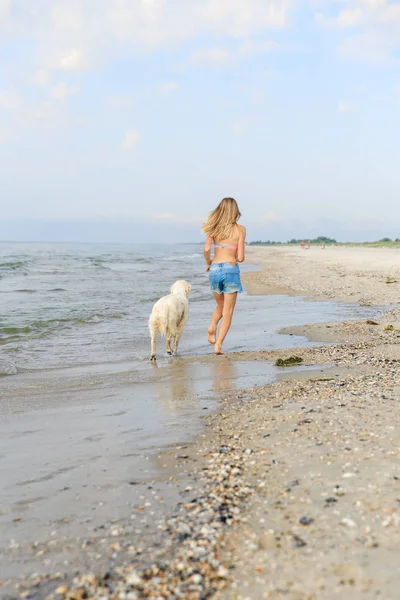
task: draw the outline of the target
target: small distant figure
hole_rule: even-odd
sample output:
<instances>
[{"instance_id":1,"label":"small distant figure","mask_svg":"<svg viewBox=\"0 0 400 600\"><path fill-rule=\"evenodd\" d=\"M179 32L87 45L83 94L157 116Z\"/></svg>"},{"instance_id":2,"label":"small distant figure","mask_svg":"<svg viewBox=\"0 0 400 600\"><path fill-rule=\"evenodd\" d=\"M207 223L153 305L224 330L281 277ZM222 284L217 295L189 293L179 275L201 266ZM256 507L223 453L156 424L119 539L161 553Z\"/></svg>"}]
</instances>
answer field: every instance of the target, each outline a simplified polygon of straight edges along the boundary
<instances>
[{"instance_id":1,"label":"small distant figure","mask_svg":"<svg viewBox=\"0 0 400 600\"><path fill-rule=\"evenodd\" d=\"M323 242L322 244L322 248L324 251L325 247L325 242Z\"/></svg>"},{"instance_id":2,"label":"small distant figure","mask_svg":"<svg viewBox=\"0 0 400 600\"><path fill-rule=\"evenodd\" d=\"M306 249L310 249L311 245L311 243L309 240L307 243Z\"/></svg>"},{"instance_id":3,"label":"small distant figure","mask_svg":"<svg viewBox=\"0 0 400 600\"><path fill-rule=\"evenodd\" d=\"M303 248L305 247L305 244L303 240L301 240L300 243L300 247Z\"/></svg>"}]
</instances>

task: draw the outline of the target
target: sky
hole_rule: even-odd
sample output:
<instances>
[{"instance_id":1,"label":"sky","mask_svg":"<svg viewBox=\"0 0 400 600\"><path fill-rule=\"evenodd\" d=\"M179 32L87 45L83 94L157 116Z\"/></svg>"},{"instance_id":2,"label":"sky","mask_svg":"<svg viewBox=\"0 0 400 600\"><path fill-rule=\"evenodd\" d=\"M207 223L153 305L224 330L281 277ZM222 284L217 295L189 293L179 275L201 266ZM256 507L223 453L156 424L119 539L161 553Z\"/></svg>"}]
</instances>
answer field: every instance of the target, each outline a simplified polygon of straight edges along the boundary
<instances>
[{"instance_id":1,"label":"sky","mask_svg":"<svg viewBox=\"0 0 400 600\"><path fill-rule=\"evenodd\" d=\"M275 239L329 235L345 241L400 236L400 2L383 0L0 0L0 239L72 241L201 241L200 227L209 212L225 195L237 198L250 239Z\"/></svg>"}]
</instances>

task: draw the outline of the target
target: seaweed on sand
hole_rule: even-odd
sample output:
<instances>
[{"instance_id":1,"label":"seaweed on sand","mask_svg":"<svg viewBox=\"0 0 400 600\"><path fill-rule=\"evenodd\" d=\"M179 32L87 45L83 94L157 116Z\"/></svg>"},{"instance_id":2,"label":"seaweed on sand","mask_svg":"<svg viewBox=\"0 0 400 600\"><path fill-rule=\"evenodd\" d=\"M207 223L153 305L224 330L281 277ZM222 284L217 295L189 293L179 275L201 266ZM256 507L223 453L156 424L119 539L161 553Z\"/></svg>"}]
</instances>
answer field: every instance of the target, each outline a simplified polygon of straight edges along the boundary
<instances>
[{"instance_id":1,"label":"seaweed on sand","mask_svg":"<svg viewBox=\"0 0 400 600\"><path fill-rule=\"evenodd\" d=\"M295 356L292 356L285 359L281 359L281 358L277 359L275 365L279 367L293 366L294 365L299 364L303 362L303 358Z\"/></svg>"}]
</instances>

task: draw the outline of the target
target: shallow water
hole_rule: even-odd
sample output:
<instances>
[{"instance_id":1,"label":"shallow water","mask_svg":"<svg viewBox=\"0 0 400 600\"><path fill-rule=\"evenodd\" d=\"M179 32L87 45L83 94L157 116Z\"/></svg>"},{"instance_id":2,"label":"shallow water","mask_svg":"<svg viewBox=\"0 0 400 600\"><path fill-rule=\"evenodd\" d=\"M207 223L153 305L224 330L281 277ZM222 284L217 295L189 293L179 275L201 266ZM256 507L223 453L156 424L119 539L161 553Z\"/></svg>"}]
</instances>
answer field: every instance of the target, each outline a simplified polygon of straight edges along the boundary
<instances>
[{"instance_id":1,"label":"shallow water","mask_svg":"<svg viewBox=\"0 0 400 600\"><path fill-rule=\"evenodd\" d=\"M182 351L194 355L205 352L204 331L212 306L200 245L130 245L4 244L0 245L0 375L31 371L43 371L63 367L78 368L91 365L104 365L129 361L133 369L140 370L140 364L147 359L149 350L147 322L153 302L168 292L171 285L176 279L187 279L193 286L190 298L190 321L184 335ZM228 349L275 347L280 344L275 334L277 327L312 321L357 317L353 306L337 306L331 303L304 304L298 298L272 297L250 300L241 296L235 316L235 326L228 340ZM165 349L159 343L159 355Z\"/></svg>"},{"instance_id":2,"label":"shallow water","mask_svg":"<svg viewBox=\"0 0 400 600\"><path fill-rule=\"evenodd\" d=\"M151 479L159 475L152 457L165 447L190 440L202 428L202 417L215 407L217 395L227 389L241 389L268 383L276 377L277 370L272 364L261 362L235 362L220 358L204 363L165 357L163 342L159 341L157 365L150 365L147 321L154 300L165 294L176 279L185 277L193 286L190 302L190 318L181 342L182 356L196 358L212 351L206 340L205 330L213 307L199 246L87 246L2 244L0 248L0 364L7 375L0 378L0 470L2 477L0 520L0 547L12 539L28 541L49 536L56 529L62 536L84 535L111 516L124 518L129 514L132 497L129 481ZM277 334L282 327L314 322L367 318L375 314L375 309L327 302L306 302L299 298L280 296L256 297L243 294L239 299L232 329L226 342L225 350L255 350L309 345L306 340Z\"/></svg>"},{"instance_id":3,"label":"shallow water","mask_svg":"<svg viewBox=\"0 0 400 600\"><path fill-rule=\"evenodd\" d=\"M197 245L152 246L39 244L0 244L0 343L3 355L7 357L8 372L13 373L23 370L42 369L97 363L145 358L147 347L147 318L153 302L168 292L175 279L186 278L193 284L192 304L206 299L204 283L206 278L201 262L201 247Z\"/></svg>"}]
</instances>

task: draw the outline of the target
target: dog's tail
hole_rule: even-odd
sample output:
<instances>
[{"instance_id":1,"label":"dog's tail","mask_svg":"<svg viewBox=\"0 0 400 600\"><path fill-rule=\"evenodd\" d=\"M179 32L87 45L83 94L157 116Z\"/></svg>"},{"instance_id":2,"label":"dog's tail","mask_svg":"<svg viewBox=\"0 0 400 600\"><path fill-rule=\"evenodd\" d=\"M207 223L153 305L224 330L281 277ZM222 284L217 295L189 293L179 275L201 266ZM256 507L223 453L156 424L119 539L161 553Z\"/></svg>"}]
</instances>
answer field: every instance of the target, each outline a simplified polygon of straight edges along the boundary
<instances>
[{"instance_id":1,"label":"dog's tail","mask_svg":"<svg viewBox=\"0 0 400 600\"><path fill-rule=\"evenodd\" d=\"M149 321L149 328L150 332L159 332L165 338L169 333L173 331L172 316L171 311L169 306L166 306L164 315L160 316L161 315L151 315Z\"/></svg>"}]
</instances>

